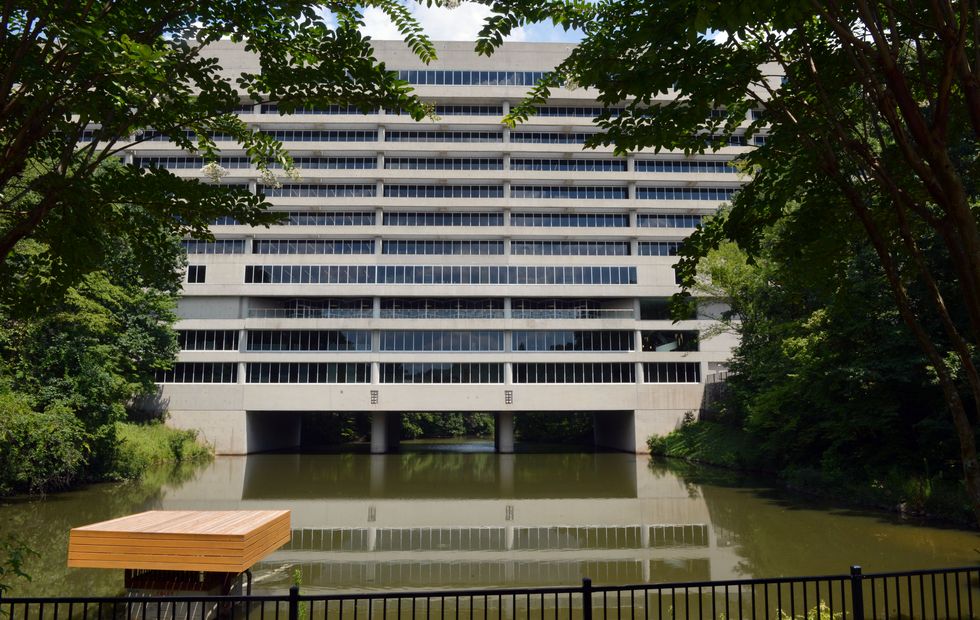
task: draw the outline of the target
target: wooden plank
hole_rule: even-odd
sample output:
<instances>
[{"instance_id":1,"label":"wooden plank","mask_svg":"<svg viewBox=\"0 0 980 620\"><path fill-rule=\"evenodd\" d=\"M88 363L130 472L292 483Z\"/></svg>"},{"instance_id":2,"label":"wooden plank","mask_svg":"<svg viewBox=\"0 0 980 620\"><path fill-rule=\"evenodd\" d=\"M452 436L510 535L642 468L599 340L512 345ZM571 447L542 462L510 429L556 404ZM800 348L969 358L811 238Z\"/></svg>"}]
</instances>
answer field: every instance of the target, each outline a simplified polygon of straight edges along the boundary
<instances>
[{"instance_id":1,"label":"wooden plank","mask_svg":"<svg viewBox=\"0 0 980 620\"><path fill-rule=\"evenodd\" d=\"M93 567L216 571L220 572L245 570L291 539L290 511L149 511L138 514L71 529L69 541L68 565L72 567Z\"/></svg>"}]
</instances>

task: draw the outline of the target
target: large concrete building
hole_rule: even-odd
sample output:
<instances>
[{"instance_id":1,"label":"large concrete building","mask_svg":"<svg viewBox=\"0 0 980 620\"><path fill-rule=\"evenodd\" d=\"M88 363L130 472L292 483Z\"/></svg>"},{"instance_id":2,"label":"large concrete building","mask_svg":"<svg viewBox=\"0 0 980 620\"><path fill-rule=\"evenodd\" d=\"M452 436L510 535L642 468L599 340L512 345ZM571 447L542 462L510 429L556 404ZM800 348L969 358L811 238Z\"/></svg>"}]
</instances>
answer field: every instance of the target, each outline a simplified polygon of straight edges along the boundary
<instances>
[{"instance_id":1,"label":"large concrete building","mask_svg":"<svg viewBox=\"0 0 980 620\"><path fill-rule=\"evenodd\" d=\"M597 445L643 452L647 436L668 431L701 405L706 380L723 368L733 343L730 337L699 338L711 312L675 323L668 318L667 299L678 290L672 268L678 243L735 191L741 179L729 160L750 146L741 143L695 159L669 152L614 156L611 148L582 150L598 109L594 91L559 89L538 115L513 130L499 120L541 74L555 66L571 50L567 44L510 43L491 58L476 56L470 43L439 43L439 60L425 67L399 42L379 42L376 52L434 105L438 118L417 122L390 109L367 114L340 106L281 116L274 103L241 106L242 119L279 139L294 157L299 177L265 185L242 152L222 151L223 183L246 184L288 215L285 224L253 229L230 220L216 222L214 243L188 241L188 275L179 309L180 357L175 369L159 377L171 425L198 429L219 453L238 454L297 445L300 437L300 412L352 412L372 416L372 450L383 453L396 443L399 412L493 412L496 417L498 450L513 450L513 418L524 412L593 412ZM130 155L138 164L167 167L182 175L202 176L201 162L164 139L142 143ZM210 48L228 71L252 68L253 59L228 42Z\"/></svg>"}]
</instances>

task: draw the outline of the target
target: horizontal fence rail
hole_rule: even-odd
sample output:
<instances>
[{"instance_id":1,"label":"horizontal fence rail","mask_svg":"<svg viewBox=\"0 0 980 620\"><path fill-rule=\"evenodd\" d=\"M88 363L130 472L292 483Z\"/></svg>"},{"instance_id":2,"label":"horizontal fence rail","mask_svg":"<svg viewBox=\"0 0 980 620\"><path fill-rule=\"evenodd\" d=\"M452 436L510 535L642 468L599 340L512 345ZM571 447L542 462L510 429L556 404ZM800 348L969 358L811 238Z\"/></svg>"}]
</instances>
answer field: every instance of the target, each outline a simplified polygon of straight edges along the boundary
<instances>
[{"instance_id":1,"label":"horizontal fence rail","mask_svg":"<svg viewBox=\"0 0 980 620\"><path fill-rule=\"evenodd\" d=\"M827 620L975 618L980 606L980 567L864 574L858 566L841 575L607 586L594 586L588 578L579 586L569 587L322 594L303 595L295 585L287 595L209 596L147 596L135 593L125 597L81 598L0 598L0 617L15 620L210 620L219 618L233 620L372 620L432 618L460 620L549 619L725 619Z\"/></svg>"}]
</instances>

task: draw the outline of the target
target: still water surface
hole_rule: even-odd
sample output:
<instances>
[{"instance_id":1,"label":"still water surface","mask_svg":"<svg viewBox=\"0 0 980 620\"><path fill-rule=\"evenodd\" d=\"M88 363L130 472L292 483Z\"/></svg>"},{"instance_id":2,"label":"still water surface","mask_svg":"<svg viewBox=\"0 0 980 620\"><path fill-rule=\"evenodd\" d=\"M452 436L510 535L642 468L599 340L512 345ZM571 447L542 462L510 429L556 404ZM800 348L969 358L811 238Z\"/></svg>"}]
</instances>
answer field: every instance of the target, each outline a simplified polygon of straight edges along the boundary
<instances>
[{"instance_id":1,"label":"still water surface","mask_svg":"<svg viewBox=\"0 0 980 620\"><path fill-rule=\"evenodd\" d=\"M304 591L313 592L425 588L572 585L586 575L601 584L843 573L854 563L869 571L974 565L980 561L980 539L975 533L899 522L891 516L809 505L783 496L764 485L734 481L710 472L679 470L641 456L610 453L527 453L498 456L485 443L463 447L415 446L395 455L339 454L283 454L216 458L212 464L170 479L119 485L100 485L39 500L0 502L0 531L19 531L40 555L26 565L34 581L15 585L12 595L112 595L121 591L122 572L65 568L69 528L149 509L291 509L293 541L254 568L257 591L285 591L299 570Z\"/></svg>"}]
</instances>

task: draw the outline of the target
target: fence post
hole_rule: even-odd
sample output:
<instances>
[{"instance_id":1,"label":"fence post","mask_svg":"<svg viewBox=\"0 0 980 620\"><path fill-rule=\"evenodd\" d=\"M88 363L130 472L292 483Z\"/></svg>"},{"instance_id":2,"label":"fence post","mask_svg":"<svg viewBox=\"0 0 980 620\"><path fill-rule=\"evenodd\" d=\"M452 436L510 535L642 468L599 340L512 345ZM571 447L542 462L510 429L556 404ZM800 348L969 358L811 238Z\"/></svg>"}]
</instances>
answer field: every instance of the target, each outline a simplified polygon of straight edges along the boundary
<instances>
[{"instance_id":1,"label":"fence post","mask_svg":"<svg viewBox=\"0 0 980 620\"><path fill-rule=\"evenodd\" d=\"M582 581L583 614L583 620L592 620L592 582L590 578L586 577Z\"/></svg>"},{"instance_id":2,"label":"fence post","mask_svg":"<svg viewBox=\"0 0 980 620\"><path fill-rule=\"evenodd\" d=\"M854 565L850 569L852 594L852 611L854 620L865 620L864 609L863 582L862 567Z\"/></svg>"},{"instance_id":3,"label":"fence post","mask_svg":"<svg viewBox=\"0 0 980 620\"><path fill-rule=\"evenodd\" d=\"M289 593L288 620L298 620L299 612L299 587L296 585L290 586Z\"/></svg>"}]
</instances>

